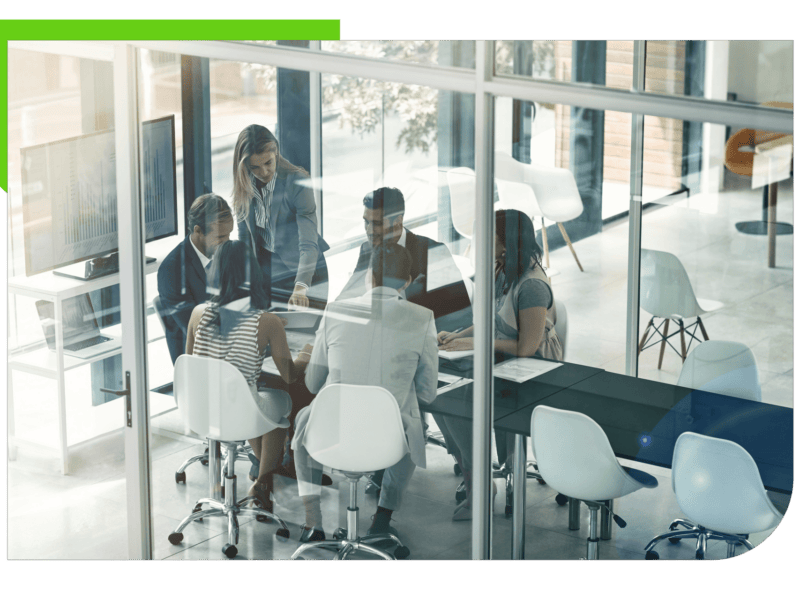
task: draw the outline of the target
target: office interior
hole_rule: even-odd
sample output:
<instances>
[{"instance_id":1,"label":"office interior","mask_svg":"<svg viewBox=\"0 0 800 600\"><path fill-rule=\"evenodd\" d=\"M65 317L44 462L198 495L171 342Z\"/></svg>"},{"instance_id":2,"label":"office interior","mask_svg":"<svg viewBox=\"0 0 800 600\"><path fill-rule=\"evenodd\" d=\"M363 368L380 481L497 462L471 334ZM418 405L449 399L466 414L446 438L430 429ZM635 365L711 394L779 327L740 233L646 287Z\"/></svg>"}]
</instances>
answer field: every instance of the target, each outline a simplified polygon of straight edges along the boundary
<instances>
[{"instance_id":1,"label":"office interior","mask_svg":"<svg viewBox=\"0 0 800 600\"><path fill-rule=\"evenodd\" d=\"M679 381L691 354L709 341L737 342L753 354L756 372L742 398L778 409L790 426L793 412L793 180L792 165L793 41L531 41L316 41L103 43L99 42L9 42L8 369L8 557L12 559L106 559L225 560L227 519L210 517L189 524L177 545L168 536L209 492L209 466L197 461L176 480L178 466L205 451L204 439L188 427L174 396L174 367L156 311L157 268L187 234L186 215L195 198L213 191L233 206L234 148L239 132L252 123L265 126L278 137L281 156L309 172L319 234L327 241L328 302L335 301L354 272L365 236L362 198L379 187L398 187L405 199L405 230L445 245L470 293L467 323L488 330L494 291L493 209L519 210L533 222L553 297L566 308L565 363L660 384L688 387ZM412 560L512 559L577 560L586 557L591 511L557 503L558 489L525 477L523 524L507 510L506 481L476 463L471 519L453 520L459 483L453 457L439 443L437 421L420 406L429 440L391 521ZM628 523L624 528L604 520L599 559L645 560L647 543L685 515L675 494L670 467L622 456L619 464L650 474L658 484L615 499L612 509ZM288 525L289 540L275 536L279 524L241 515L236 559L289 559L296 553L306 515L296 479L273 476L273 511ZM115 349L85 359L65 356L47 343L40 302L86 297L99 330L122 341ZM118 239L119 271L89 281L53 274L53 269L79 269L99 251L88 242L52 258L39 253L43 237L80 236L80 224L95 219L98 210ZM707 309L700 321L652 317L646 297L674 284L651 276L652 260L669 255L681 265L691 286L681 291ZM162 175L165 221L155 230L141 208L137 225L122 210L147 205L155 164L171 166L144 153L149 128L165 123L161 149L174 152L172 172ZM343 473L325 467L333 483L321 489L321 516L326 535L347 527L351 490ZM359 534L366 535L379 499L362 478L357 493ZM578 192L547 203L547 189L532 185L536 176L567 176ZM731 163L733 138L744 128L771 136L744 140L750 173ZM695 540L659 544L660 560L695 560ZM126 398L98 391L125 387L123 371L131 371L139 386L128 427ZM471 443L498 458L491 422L483 418L484 432ZM250 461L238 460L235 487L238 500L248 493ZM788 490L767 486L766 496L781 515L789 504ZM712 538L704 549L705 559L725 559L731 546ZM104 158L75 150L82 140L103 138ZM29 175L37 147L52 161L38 179ZM304 558L329 561L335 554L315 547ZM766 541L775 526L748 536L752 546ZM378 330L391 339L397 323L381 322ZM289 346L295 359L303 346L290 332ZM528 462L537 462L530 436L524 446ZM664 345L653 333L655 325L672 335ZM29 198L46 198L52 208L33 208ZM110 188L110 201L84 199ZM113 182L96 183L110 163ZM466 423L472 418L471 398L464 398ZM477 349L474 360L491 355L491 346ZM379 557L354 551L347 559ZM494 365L474 385L491 378Z\"/></svg>"}]
</instances>

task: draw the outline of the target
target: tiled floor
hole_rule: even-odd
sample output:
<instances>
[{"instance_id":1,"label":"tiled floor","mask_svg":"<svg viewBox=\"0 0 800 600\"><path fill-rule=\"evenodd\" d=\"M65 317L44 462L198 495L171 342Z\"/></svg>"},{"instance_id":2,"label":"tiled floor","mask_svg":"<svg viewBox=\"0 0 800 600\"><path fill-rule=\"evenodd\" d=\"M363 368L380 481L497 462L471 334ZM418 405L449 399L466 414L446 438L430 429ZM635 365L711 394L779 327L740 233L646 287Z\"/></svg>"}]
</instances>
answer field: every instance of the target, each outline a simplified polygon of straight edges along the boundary
<instances>
[{"instance_id":1,"label":"tiled floor","mask_svg":"<svg viewBox=\"0 0 800 600\"><path fill-rule=\"evenodd\" d=\"M645 214L642 246L676 253L685 266L698 296L725 302L724 308L704 318L710 339L739 340L751 347L758 361L764 401L789 407L793 405L792 301L793 297L792 235L778 238L777 269L766 268L766 239L736 233L735 221L760 218L760 195L745 190L712 197L698 197ZM8 464L8 558L125 558L127 554L126 500L122 435L118 432L78 447L72 454L73 473L65 477L57 473L55 463L20 449L17 460ZM566 247L551 253L554 291L568 308L570 329L568 360L625 373L625 313L628 227L625 221L574 245L586 272L580 272ZM201 451L202 445L154 434L152 442L152 503L155 557L174 559L222 559L225 525L214 518L188 526L183 543L172 547L166 536L206 492L206 468L197 463L187 470L187 484L175 484L174 471L184 459ZM417 469L394 523L415 560L470 558L470 522L451 522L457 478L452 472L452 460L438 447L428 448L428 469ZM644 545L681 514L671 489L668 471L647 467L660 480L657 490L642 490L617 502L616 509L628 523L627 529L614 528L612 540L601 542L601 559L642 559ZM567 509L554 503L555 490L530 481L527 488L526 558L531 559L577 559L585 554L589 511L583 508L581 530L567 529ZM275 540L276 526L242 518L238 559L287 559L296 548L303 512L294 481L276 478L276 511L290 524L291 538L287 543ZM334 477L335 484L323 492L323 518L327 533L344 524L347 489L341 478ZM658 348L652 348L641 355L639 373L643 377L674 383L681 369L680 357L668 350L661 370L657 369ZM510 558L511 523L503 514L503 491L496 498L493 525L494 558ZM693 559L693 542L658 546L662 559ZM780 188L779 220L792 222L791 186ZM375 509L376 499L362 494L359 527L365 532ZM156 419L154 425L174 429L178 422L176 412ZM724 543L709 543L708 558L724 558ZM240 463L239 496L247 490L246 464ZM308 558L330 559L333 554L320 550ZM765 540L770 532L753 536L754 543ZM24 382L15 380L17 398ZM643 311L641 327L650 319Z\"/></svg>"}]
</instances>

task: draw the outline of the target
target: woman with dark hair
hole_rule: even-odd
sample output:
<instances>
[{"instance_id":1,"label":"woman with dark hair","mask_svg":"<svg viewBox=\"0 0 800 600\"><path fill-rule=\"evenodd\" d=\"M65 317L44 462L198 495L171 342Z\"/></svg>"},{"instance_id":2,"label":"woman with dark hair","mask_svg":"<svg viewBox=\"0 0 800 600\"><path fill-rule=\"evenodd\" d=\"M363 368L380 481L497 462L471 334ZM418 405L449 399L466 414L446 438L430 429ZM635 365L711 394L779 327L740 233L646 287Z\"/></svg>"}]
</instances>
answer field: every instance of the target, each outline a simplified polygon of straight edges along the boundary
<instances>
[{"instance_id":1,"label":"woman with dark hair","mask_svg":"<svg viewBox=\"0 0 800 600\"><path fill-rule=\"evenodd\" d=\"M537 357L562 360L563 350L555 328L557 316L550 282L541 264L542 251L536 241L533 223L527 215L516 210L500 210L496 212L495 259L495 351L522 357ZM456 510L453 520L466 520L471 518L471 475L472 441L471 424L464 419L436 418L449 449L460 466L465 478L468 497ZM437 335L441 351L470 350L474 348L473 326L461 332L453 333L442 331ZM513 450L511 437L499 432L495 434L498 460L502 464L508 460Z\"/></svg>"},{"instance_id":2,"label":"woman with dark hair","mask_svg":"<svg viewBox=\"0 0 800 600\"><path fill-rule=\"evenodd\" d=\"M235 145L233 167L233 207L238 223L238 238L250 246L265 275L270 294L277 290L287 297L289 306L304 308L309 306L309 295L317 307L323 308L327 301L328 285L327 268L323 252L330 248L318 232L315 200L308 173L300 167L293 165L280 154L278 140L266 127L253 124L242 130Z\"/></svg>"},{"instance_id":3,"label":"woman with dark hair","mask_svg":"<svg viewBox=\"0 0 800 600\"><path fill-rule=\"evenodd\" d=\"M190 318L187 334L186 353L224 360L234 365L244 376L259 407L279 401L269 390L258 391L256 384L268 349L283 380L290 383L300 378L308 363L312 347L308 344L299 355L297 360L292 360L282 320L266 311L269 305L268 294L262 274L248 245L240 241L228 241L218 247L209 266L209 286L219 291L208 302L195 307ZM272 484L272 472L276 469L283 454L286 432L286 428L277 428L257 439L248 440L260 462L258 476L248 495L255 496L259 504L268 511L272 510L270 495ZM286 415L292 407L288 404L280 409ZM267 416L271 412L263 409Z\"/></svg>"}]
</instances>

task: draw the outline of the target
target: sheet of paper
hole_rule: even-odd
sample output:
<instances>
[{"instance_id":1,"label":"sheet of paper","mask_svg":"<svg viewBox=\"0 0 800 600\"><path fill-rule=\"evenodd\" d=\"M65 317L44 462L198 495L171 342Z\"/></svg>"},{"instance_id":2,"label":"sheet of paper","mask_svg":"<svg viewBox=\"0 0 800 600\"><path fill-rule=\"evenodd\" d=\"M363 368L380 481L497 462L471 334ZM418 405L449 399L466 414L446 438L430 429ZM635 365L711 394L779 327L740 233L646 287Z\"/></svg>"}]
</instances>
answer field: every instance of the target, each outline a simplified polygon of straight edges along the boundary
<instances>
[{"instance_id":1,"label":"sheet of paper","mask_svg":"<svg viewBox=\"0 0 800 600\"><path fill-rule=\"evenodd\" d=\"M453 351L449 351L439 350L439 357L451 360L457 360L466 357L474 355L474 350Z\"/></svg>"},{"instance_id":2,"label":"sheet of paper","mask_svg":"<svg viewBox=\"0 0 800 600\"><path fill-rule=\"evenodd\" d=\"M456 381L450 383L437 389L437 396L441 394L446 392L468 384L472 382L473 380L469 378L457 378ZM441 375L440 378L441 381Z\"/></svg>"},{"instance_id":3,"label":"sheet of paper","mask_svg":"<svg viewBox=\"0 0 800 600\"><path fill-rule=\"evenodd\" d=\"M495 366L493 373L496 377L519 383L529 380L561 366L561 363L553 362L532 358L518 358L508 360Z\"/></svg>"}]
</instances>

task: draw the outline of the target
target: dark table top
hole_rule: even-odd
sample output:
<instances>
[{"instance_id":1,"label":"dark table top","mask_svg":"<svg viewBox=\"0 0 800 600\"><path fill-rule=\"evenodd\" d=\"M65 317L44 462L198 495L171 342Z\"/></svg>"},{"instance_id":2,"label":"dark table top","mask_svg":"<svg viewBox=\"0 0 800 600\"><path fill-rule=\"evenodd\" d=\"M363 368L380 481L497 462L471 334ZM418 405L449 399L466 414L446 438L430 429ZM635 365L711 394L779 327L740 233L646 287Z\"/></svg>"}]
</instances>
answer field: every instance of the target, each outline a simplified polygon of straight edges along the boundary
<instances>
[{"instance_id":1,"label":"dark table top","mask_svg":"<svg viewBox=\"0 0 800 600\"><path fill-rule=\"evenodd\" d=\"M494 379L495 398L494 403L494 421L516 412L528 404L535 403L566 388L602 372L602 369L570 363L562 363L562 366L521 384L497 378ZM434 414L472 419L473 384L471 383L440 394L432 404L420 405L421 410ZM466 358L454 363L440 358L440 372L472 378L472 358ZM508 357L498 356L498 362Z\"/></svg>"},{"instance_id":2,"label":"dark table top","mask_svg":"<svg viewBox=\"0 0 800 600\"><path fill-rule=\"evenodd\" d=\"M758 466L764 485L770 490L791 493L793 461L793 409L745 400L607 372L602 372L524 406L518 410L495 421L496 430L529 435L531 413L537 404L585 413L603 428L617 456L669 468L676 440L683 433L689 431L729 440L739 444L749 452ZM639 440L645 432L652 440L645 448L640 445Z\"/></svg>"}]
</instances>

